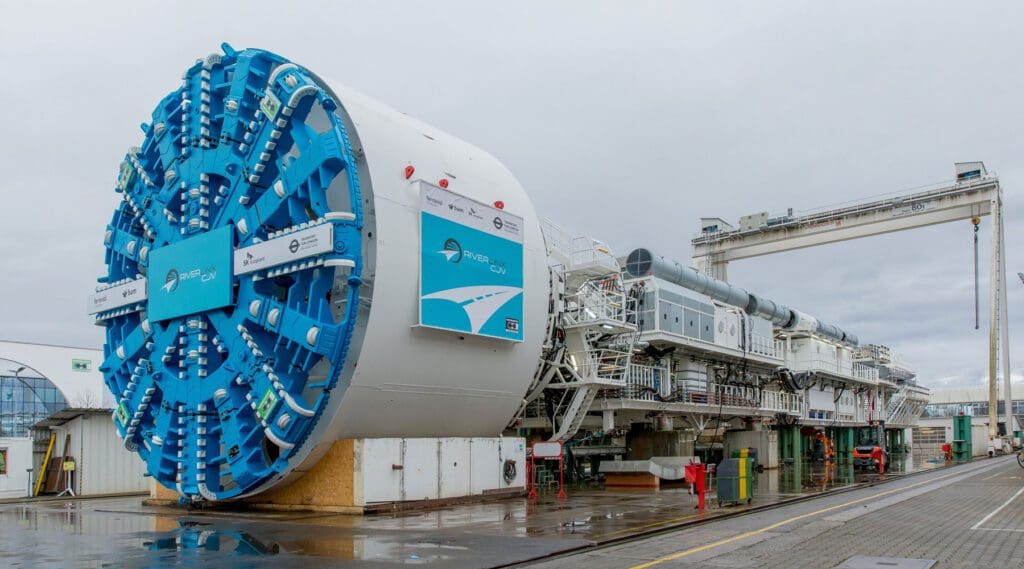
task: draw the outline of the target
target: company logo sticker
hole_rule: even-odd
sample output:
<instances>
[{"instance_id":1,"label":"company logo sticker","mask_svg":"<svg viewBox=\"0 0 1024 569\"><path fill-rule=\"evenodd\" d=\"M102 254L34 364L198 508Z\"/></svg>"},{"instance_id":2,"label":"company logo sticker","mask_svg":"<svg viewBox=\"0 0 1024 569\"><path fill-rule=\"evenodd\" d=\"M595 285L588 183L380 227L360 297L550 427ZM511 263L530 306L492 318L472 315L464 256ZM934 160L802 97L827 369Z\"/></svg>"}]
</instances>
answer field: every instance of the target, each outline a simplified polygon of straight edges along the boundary
<instances>
[{"instance_id":1,"label":"company logo sticker","mask_svg":"<svg viewBox=\"0 0 1024 569\"><path fill-rule=\"evenodd\" d=\"M459 242L453 238L448 238L444 243L442 250L437 252L446 256L446 260L452 263L458 263L462 260L463 254L463 250Z\"/></svg>"},{"instance_id":2,"label":"company logo sticker","mask_svg":"<svg viewBox=\"0 0 1024 569\"><path fill-rule=\"evenodd\" d=\"M198 279L202 283L207 283L216 279L217 273L215 267L211 266L204 269L196 268L185 272L181 272L174 268L169 269L165 277L165 284L160 288L170 294L177 290L181 282L192 279Z\"/></svg>"},{"instance_id":3,"label":"company logo sticker","mask_svg":"<svg viewBox=\"0 0 1024 569\"><path fill-rule=\"evenodd\" d=\"M176 269L172 268L167 273L165 277L165 284L161 288L168 293L172 293L177 289L179 282L179 273Z\"/></svg>"}]
</instances>

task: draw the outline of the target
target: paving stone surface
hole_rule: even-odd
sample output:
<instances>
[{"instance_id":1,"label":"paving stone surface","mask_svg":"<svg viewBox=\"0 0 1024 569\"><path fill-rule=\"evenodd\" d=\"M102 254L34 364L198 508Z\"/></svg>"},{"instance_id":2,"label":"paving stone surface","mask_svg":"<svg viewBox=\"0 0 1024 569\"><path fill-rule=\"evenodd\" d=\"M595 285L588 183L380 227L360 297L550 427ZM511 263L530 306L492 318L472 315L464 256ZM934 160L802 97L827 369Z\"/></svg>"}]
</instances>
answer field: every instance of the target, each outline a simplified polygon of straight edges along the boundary
<instances>
[{"instance_id":1,"label":"paving stone surface","mask_svg":"<svg viewBox=\"0 0 1024 569\"><path fill-rule=\"evenodd\" d=\"M689 567L816 569L834 568L855 555L935 559L937 568L1024 568L1024 472L1011 456L913 477L891 483L831 496L734 519L714 521L703 526L686 529L575 556L553 559L534 567L585 567L589 569L631 567L654 561L653 567Z\"/></svg>"}]
</instances>

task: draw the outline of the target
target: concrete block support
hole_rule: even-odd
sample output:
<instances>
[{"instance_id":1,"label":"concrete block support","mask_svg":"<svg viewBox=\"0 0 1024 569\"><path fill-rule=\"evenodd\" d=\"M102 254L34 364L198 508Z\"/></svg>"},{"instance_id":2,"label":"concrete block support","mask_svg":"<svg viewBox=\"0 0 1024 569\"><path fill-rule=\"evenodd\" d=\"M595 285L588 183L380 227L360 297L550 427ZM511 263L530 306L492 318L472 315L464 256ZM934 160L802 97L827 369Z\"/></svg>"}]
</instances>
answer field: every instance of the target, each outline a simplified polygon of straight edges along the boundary
<instances>
[{"instance_id":1,"label":"concrete block support","mask_svg":"<svg viewBox=\"0 0 1024 569\"><path fill-rule=\"evenodd\" d=\"M777 468L779 464L780 446L779 434L775 431L763 430L744 430L742 431L728 431L725 436L724 445L725 457L730 457L735 449L752 448L757 448L758 464L767 469Z\"/></svg>"},{"instance_id":2,"label":"concrete block support","mask_svg":"<svg viewBox=\"0 0 1024 569\"><path fill-rule=\"evenodd\" d=\"M687 449L680 431L655 431L635 425L628 435L626 460L645 460L655 457L667 457L692 455L692 445Z\"/></svg>"}]
</instances>

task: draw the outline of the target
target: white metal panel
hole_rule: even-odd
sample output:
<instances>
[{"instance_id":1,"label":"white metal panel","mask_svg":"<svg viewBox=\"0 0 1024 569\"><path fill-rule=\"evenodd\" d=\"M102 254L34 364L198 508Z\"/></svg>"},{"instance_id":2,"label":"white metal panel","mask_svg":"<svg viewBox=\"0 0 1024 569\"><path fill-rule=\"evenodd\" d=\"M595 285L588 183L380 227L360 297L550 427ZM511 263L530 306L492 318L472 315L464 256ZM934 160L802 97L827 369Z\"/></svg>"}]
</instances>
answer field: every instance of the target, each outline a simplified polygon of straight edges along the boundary
<instances>
[{"instance_id":1,"label":"white metal panel","mask_svg":"<svg viewBox=\"0 0 1024 569\"><path fill-rule=\"evenodd\" d=\"M831 366L835 366L838 370L837 352L836 347L829 343L814 339L816 346L816 357L822 362Z\"/></svg>"},{"instance_id":2,"label":"white metal panel","mask_svg":"<svg viewBox=\"0 0 1024 569\"><path fill-rule=\"evenodd\" d=\"M396 438L364 439L361 446L361 453L357 460L362 470L363 498L366 503L397 501L401 499L401 489L403 485L404 470L395 470L393 465L402 465L402 450L403 440Z\"/></svg>"},{"instance_id":3,"label":"white metal panel","mask_svg":"<svg viewBox=\"0 0 1024 569\"><path fill-rule=\"evenodd\" d=\"M361 440L361 454L357 459L361 473L362 493L366 504L470 496L504 488L525 486L525 441L521 438L498 438L382 438ZM517 475L511 484L504 482L501 468L506 457L516 461ZM401 469L394 469L392 465L401 465Z\"/></svg>"},{"instance_id":4,"label":"white metal panel","mask_svg":"<svg viewBox=\"0 0 1024 569\"><path fill-rule=\"evenodd\" d=\"M515 461L516 469L516 475L511 482L506 482L502 477L500 480L501 488L514 488L525 487L526 453L526 448L525 439L516 437L504 437L499 439L499 461L503 467L506 460L511 460Z\"/></svg>"},{"instance_id":5,"label":"white metal panel","mask_svg":"<svg viewBox=\"0 0 1024 569\"><path fill-rule=\"evenodd\" d=\"M501 470L501 462L499 448L499 438L473 438L471 444L470 490L473 495L481 494L489 490L500 488Z\"/></svg>"},{"instance_id":6,"label":"white metal panel","mask_svg":"<svg viewBox=\"0 0 1024 569\"><path fill-rule=\"evenodd\" d=\"M552 442L537 442L533 444L533 456L537 458L554 458L562 456L563 451L561 443L557 441Z\"/></svg>"},{"instance_id":7,"label":"white metal panel","mask_svg":"<svg viewBox=\"0 0 1024 569\"><path fill-rule=\"evenodd\" d=\"M741 329L738 316L735 311L716 305L715 308L715 318L716 322L715 335L715 344L734 349L740 349Z\"/></svg>"},{"instance_id":8,"label":"white metal panel","mask_svg":"<svg viewBox=\"0 0 1024 569\"><path fill-rule=\"evenodd\" d=\"M814 387L807 390L807 402L810 409L830 411L834 410L836 405L833 400L834 394L831 388L827 388L823 391L816 387Z\"/></svg>"},{"instance_id":9,"label":"white metal panel","mask_svg":"<svg viewBox=\"0 0 1024 569\"><path fill-rule=\"evenodd\" d=\"M438 498L438 479L439 475L438 464L441 444L439 439L433 438L409 438L403 439L405 443L402 463L404 467L403 485L401 489L399 499L405 501L412 501L432 499Z\"/></svg>"},{"instance_id":10,"label":"white metal panel","mask_svg":"<svg viewBox=\"0 0 1024 569\"><path fill-rule=\"evenodd\" d=\"M751 316L748 320L748 324L751 328L752 334L767 338L771 338L773 335L773 328L772 323L768 320L758 317Z\"/></svg>"},{"instance_id":11,"label":"white metal panel","mask_svg":"<svg viewBox=\"0 0 1024 569\"><path fill-rule=\"evenodd\" d=\"M6 437L0 439L0 449L7 449L7 474L0 474L0 498L20 498L28 495L29 475L26 469L33 467L32 448L32 439L28 437Z\"/></svg>"},{"instance_id":12,"label":"white metal panel","mask_svg":"<svg viewBox=\"0 0 1024 569\"><path fill-rule=\"evenodd\" d=\"M118 436L114 425L108 414L89 414L81 416L73 421L72 445L74 449L76 437L78 442L76 461L79 475L76 484L80 495L88 495L114 493L146 492L150 486L145 474L145 465L136 455L126 450Z\"/></svg>"},{"instance_id":13,"label":"white metal panel","mask_svg":"<svg viewBox=\"0 0 1024 569\"><path fill-rule=\"evenodd\" d=\"M972 435L972 453L975 457L986 455L989 447L989 431L987 423L981 425L972 423L971 433Z\"/></svg>"},{"instance_id":14,"label":"white metal panel","mask_svg":"<svg viewBox=\"0 0 1024 569\"><path fill-rule=\"evenodd\" d=\"M839 399L837 402L837 408L839 413L852 414L856 412L856 397L850 390L846 390L841 394Z\"/></svg>"},{"instance_id":15,"label":"white metal panel","mask_svg":"<svg viewBox=\"0 0 1024 569\"><path fill-rule=\"evenodd\" d=\"M438 497L445 498L469 496L472 492L471 476L474 457L471 448L471 438L445 438L440 440L440 453L438 485Z\"/></svg>"}]
</instances>

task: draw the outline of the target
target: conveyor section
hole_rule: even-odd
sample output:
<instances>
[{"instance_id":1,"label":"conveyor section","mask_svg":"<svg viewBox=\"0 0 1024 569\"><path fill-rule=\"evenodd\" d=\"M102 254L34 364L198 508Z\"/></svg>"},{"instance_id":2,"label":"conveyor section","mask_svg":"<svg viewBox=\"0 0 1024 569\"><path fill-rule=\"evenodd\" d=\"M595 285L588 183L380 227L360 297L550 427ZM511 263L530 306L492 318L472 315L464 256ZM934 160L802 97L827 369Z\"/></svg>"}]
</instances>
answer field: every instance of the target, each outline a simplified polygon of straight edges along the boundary
<instances>
[{"instance_id":1,"label":"conveyor section","mask_svg":"<svg viewBox=\"0 0 1024 569\"><path fill-rule=\"evenodd\" d=\"M633 251L627 257L626 270L634 278L649 276L655 276L709 297L720 302L741 308L748 314L763 318L784 329L808 331L833 340L855 346L858 342L857 337L834 325L828 324L795 310L765 298L752 294L741 288L716 279L691 267L686 267L678 263L656 255L647 249L640 248Z\"/></svg>"}]
</instances>

